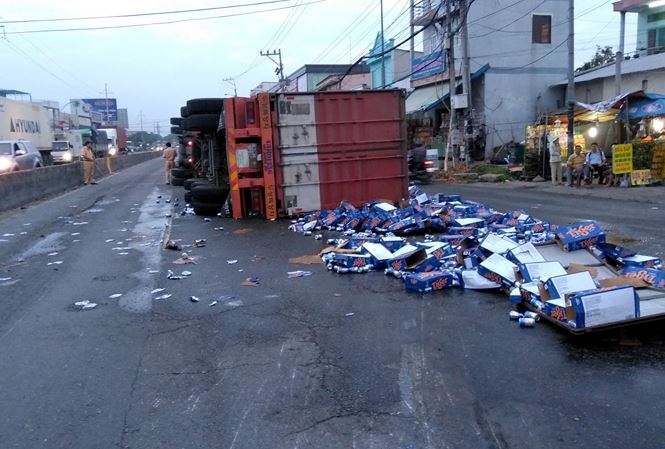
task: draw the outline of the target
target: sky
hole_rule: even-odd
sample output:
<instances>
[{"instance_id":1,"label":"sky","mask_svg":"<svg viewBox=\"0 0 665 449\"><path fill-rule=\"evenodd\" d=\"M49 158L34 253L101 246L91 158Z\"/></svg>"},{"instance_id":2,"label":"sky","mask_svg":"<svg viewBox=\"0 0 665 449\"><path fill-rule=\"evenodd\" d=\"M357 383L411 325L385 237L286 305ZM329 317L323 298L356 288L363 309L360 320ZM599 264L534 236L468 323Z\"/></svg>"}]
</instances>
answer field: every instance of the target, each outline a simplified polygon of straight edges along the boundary
<instances>
[{"instance_id":1,"label":"sky","mask_svg":"<svg viewBox=\"0 0 665 449\"><path fill-rule=\"evenodd\" d=\"M127 108L130 129L169 134L171 117L177 117L188 99L232 96L234 92L243 97L264 81L276 81L277 56L261 55L280 51L285 77L306 64L348 64L367 54L381 28L382 9L385 37L400 42L409 35L409 0L190 0L186 2L169 0L60 1L46 0L3 1L0 13L0 89L13 89L30 93L33 100L58 101L62 110L68 111L70 98L116 98L118 108ZM575 67L591 59L598 45L618 48L620 15L612 10L612 0L575 0ZM625 52L634 51L636 23L634 14L627 14ZM525 0L538 5L541 0Z\"/></svg>"}]
</instances>

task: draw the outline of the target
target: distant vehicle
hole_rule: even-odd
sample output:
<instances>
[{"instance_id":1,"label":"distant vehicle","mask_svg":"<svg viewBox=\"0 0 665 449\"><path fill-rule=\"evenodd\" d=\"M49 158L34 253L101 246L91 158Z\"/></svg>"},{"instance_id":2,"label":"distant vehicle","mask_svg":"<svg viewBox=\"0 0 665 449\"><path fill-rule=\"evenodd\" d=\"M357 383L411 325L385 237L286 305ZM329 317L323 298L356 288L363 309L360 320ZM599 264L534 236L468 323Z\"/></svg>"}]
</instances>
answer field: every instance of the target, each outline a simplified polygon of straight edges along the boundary
<instances>
[{"instance_id":1,"label":"distant vehicle","mask_svg":"<svg viewBox=\"0 0 665 449\"><path fill-rule=\"evenodd\" d=\"M98 128L97 132L104 131L107 135L107 148L105 154L96 154L97 157L110 156L114 156L118 154L127 152L127 136L126 131L124 128L117 126L105 126Z\"/></svg>"},{"instance_id":2,"label":"distant vehicle","mask_svg":"<svg viewBox=\"0 0 665 449\"><path fill-rule=\"evenodd\" d=\"M437 172L440 168L440 163L439 159L438 148L426 149L426 158L424 164L427 172Z\"/></svg>"},{"instance_id":3,"label":"distant vehicle","mask_svg":"<svg viewBox=\"0 0 665 449\"><path fill-rule=\"evenodd\" d=\"M44 162L41 154L37 149L32 142L24 140L8 140L4 141L0 141L0 173L6 173L14 171L31 169L44 166Z\"/></svg>"},{"instance_id":4,"label":"distant vehicle","mask_svg":"<svg viewBox=\"0 0 665 449\"><path fill-rule=\"evenodd\" d=\"M69 163L78 160L80 155L84 140L83 133L79 130L73 130L57 137L61 137L51 143L51 155L53 164L60 164Z\"/></svg>"}]
</instances>

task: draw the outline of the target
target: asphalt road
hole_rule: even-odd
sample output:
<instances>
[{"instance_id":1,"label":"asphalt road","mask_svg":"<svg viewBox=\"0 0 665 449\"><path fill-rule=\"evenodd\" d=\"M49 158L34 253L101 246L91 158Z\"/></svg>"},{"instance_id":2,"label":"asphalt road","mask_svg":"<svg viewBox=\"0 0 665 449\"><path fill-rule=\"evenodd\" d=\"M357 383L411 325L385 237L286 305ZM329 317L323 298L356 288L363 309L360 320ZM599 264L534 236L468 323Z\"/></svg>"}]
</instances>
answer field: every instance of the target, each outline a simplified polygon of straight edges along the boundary
<instances>
[{"instance_id":1,"label":"asphalt road","mask_svg":"<svg viewBox=\"0 0 665 449\"><path fill-rule=\"evenodd\" d=\"M180 215L183 188L162 185L161 162L154 159L104 179L97 186L83 187L0 218L0 448L325 448L519 448L624 447L661 448L665 429L665 391L661 386L665 361L665 335L658 325L630 331L642 344L626 347L624 335L612 332L589 338L574 337L545 323L523 330L508 320L509 303L503 294L452 289L427 295L406 293L400 280L377 273L341 275L328 272L321 264L299 265L288 260L317 254L330 233L321 242L288 230L289 220L232 219ZM500 209L525 209L535 216L561 224L577 218L597 219L608 232L663 257L656 240L662 236L663 200L597 198L598 193L517 184L457 186L427 185L431 192L458 193ZM173 239L183 250L162 250L163 239ZM287 271L312 270L312 276L288 278ZM82 311L73 304L86 299L98 306ZM176 280L167 279L168 269L179 275L186 269L192 275ZM195 264L175 264L185 251ZM258 285L242 285L251 277L259 278ZM193 246L196 239L207 239L204 247Z\"/></svg>"}]
</instances>

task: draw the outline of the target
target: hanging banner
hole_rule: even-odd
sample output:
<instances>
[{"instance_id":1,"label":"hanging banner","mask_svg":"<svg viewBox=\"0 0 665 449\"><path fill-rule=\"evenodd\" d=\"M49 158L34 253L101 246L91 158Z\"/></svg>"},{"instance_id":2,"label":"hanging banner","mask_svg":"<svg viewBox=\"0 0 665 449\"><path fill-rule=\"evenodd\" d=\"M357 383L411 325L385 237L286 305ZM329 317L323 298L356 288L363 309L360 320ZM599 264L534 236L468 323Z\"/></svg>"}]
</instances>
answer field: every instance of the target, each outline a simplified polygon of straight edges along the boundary
<instances>
[{"instance_id":1,"label":"hanging banner","mask_svg":"<svg viewBox=\"0 0 665 449\"><path fill-rule=\"evenodd\" d=\"M612 150L613 154L612 162L613 170L613 174L620 174L631 173L633 166L633 148L632 144L618 144L613 146Z\"/></svg>"}]
</instances>

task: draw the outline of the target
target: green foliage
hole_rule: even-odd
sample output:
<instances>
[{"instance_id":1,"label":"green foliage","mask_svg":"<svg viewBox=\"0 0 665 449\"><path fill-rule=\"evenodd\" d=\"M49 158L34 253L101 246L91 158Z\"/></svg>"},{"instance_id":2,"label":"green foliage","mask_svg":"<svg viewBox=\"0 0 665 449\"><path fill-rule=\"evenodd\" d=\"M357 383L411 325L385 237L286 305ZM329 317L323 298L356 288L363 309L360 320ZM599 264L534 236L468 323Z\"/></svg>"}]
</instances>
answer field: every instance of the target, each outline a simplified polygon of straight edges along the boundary
<instances>
[{"instance_id":1,"label":"green foliage","mask_svg":"<svg viewBox=\"0 0 665 449\"><path fill-rule=\"evenodd\" d=\"M582 72L594 68L599 67L607 63L615 61L615 54L611 46L606 46L602 48L598 45L596 45L596 52L592 59L576 69L575 68L575 72Z\"/></svg>"}]
</instances>

